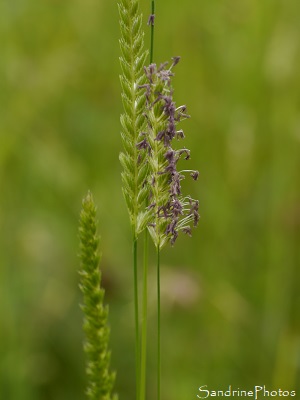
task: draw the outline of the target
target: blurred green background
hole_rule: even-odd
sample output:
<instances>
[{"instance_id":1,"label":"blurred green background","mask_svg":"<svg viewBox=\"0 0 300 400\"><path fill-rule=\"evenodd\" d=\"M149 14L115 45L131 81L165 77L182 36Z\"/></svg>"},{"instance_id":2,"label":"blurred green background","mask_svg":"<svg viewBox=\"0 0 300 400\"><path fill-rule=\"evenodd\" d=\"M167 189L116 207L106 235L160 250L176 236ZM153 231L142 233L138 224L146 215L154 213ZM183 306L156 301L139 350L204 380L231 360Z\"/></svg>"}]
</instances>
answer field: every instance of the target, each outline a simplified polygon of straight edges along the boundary
<instances>
[{"instance_id":1,"label":"blurred green background","mask_svg":"<svg viewBox=\"0 0 300 400\"><path fill-rule=\"evenodd\" d=\"M185 182L185 191L200 200L200 223L192 238L181 237L174 248L163 251L162 264L162 396L163 400L196 399L197 387L205 384L216 390L232 386L251 389L255 385L266 385L271 389L300 390L300 270L300 27L299 23L300 5L298 0L179 0L156 1L155 59L158 64L178 54L182 57L174 80L176 103L187 105L192 118L181 125L187 136L185 144L192 152L191 167L201 171L197 184ZM121 110L119 75L118 14L116 1L92 0L5 0L0 2L0 268L0 400L78 400L84 398L85 377L82 344L82 314L78 307L81 298L78 287L77 224L82 198L90 188L97 204L103 256L102 265L107 300L110 305L112 364L118 375L116 384L121 400L131 400L134 396L134 337L130 229L122 193L118 155L121 148L119 115ZM155 308L155 269L153 258L150 265L148 399L155 398L156 389L155 370L156 321ZM146 21L150 8L150 1L140 0Z\"/></svg>"}]
</instances>

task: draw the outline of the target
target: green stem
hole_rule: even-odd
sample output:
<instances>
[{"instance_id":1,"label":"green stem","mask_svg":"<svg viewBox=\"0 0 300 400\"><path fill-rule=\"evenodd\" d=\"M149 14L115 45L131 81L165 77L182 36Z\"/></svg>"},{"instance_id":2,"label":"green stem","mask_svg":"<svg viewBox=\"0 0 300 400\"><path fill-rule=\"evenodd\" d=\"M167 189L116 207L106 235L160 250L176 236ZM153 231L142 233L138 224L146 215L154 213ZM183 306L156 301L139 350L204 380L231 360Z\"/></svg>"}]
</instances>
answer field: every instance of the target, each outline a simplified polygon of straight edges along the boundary
<instances>
[{"instance_id":1,"label":"green stem","mask_svg":"<svg viewBox=\"0 0 300 400\"><path fill-rule=\"evenodd\" d=\"M161 315L160 294L160 249L158 245L157 250L157 400L160 400L160 392L161 370L161 319L160 313Z\"/></svg>"},{"instance_id":2,"label":"green stem","mask_svg":"<svg viewBox=\"0 0 300 400\"><path fill-rule=\"evenodd\" d=\"M141 369L140 390L140 400L144 400L146 393L146 370L147 348L147 307L148 285L148 231L146 228L144 239L144 260L143 283L143 300L142 321L141 344Z\"/></svg>"},{"instance_id":3,"label":"green stem","mask_svg":"<svg viewBox=\"0 0 300 400\"><path fill-rule=\"evenodd\" d=\"M144 265L143 274L143 294L142 317L141 347L140 351L141 353L141 361L139 374L140 378L140 383L139 381L140 389L140 400L145 400L146 392L146 374L147 352L147 309L148 287L148 231L146 228L144 239L144 257L143 261ZM154 37L154 26L155 25L151 24L151 32L150 55L150 65L153 61ZM155 4L154 0L152 0L151 13L154 14L155 10Z\"/></svg>"},{"instance_id":4,"label":"green stem","mask_svg":"<svg viewBox=\"0 0 300 400\"><path fill-rule=\"evenodd\" d=\"M139 339L140 341L139 334L139 319L138 296L138 285L137 262L137 239L134 235L133 240L133 256L134 278L134 297L135 319L135 351L136 373L136 399L138 399L139 392L140 378L140 352Z\"/></svg>"},{"instance_id":5,"label":"green stem","mask_svg":"<svg viewBox=\"0 0 300 400\"><path fill-rule=\"evenodd\" d=\"M150 52L150 64L152 64L153 60L154 41L154 24L151 24L151 35ZM156 1L152 0L151 10L151 14L154 15L155 13L155 2Z\"/></svg>"}]
</instances>

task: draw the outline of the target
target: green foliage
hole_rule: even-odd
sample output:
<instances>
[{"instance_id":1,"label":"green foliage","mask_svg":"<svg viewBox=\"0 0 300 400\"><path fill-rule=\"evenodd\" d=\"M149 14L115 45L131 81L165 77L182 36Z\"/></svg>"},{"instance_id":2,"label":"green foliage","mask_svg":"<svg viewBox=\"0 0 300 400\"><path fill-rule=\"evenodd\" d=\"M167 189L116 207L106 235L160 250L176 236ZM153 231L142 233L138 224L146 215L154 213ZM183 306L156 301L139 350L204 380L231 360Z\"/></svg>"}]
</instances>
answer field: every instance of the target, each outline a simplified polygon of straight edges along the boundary
<instances>
[{"instance_id":1,"label":"green foliage","mask_svg":"<svg viewBox=\"0 0 300 400\"><path fill-rule=\"evenodd\" d=\"M101 281L101 275L99 269L100 256L98 251L99 239L96 226L96 210L91 193L88 193L84 199L82 205L82 210L80 216L80 226L79 230L80 238L80 256L81 262L80 279L80 288L83 294L83 302L82 309L84 313L84 330L86 338L84 348L87 358L87 368L88 382L87 395L90 400L107 400L116 399L116 396L111 395L115 379L115 374L110 372L110 352L108 349L109 335L109 331L107 318L108 314L108 307L104 305L104 290L100 287Z\"/></svg>"},{"instance_id":2,"label":"green foliage","mask_svg":"<svg viewBox=\"0 0 300 400\"><path fill-rule=\"evenodd\" d=\"M123 169L122 177L123 185L123 191L130 218L133 231L135 238L145 228L149 218L149 213L144 211L144 201L147 196L147 191L145 187L147 172L144 167L142 167L142 175L140 172L140 165L145 166L145 154L141 155L138 151L137 146L139 138L146 125L143 114L145 105L145 97L139 87L145 82L144 67L148 52L143 50L144 42L144 33L142 27L142 15L140 14L137 0L121 0L119 4L120 23L121 37L120 41L121 55L120 60L122 71L120 78L122 90L122 97L124 113L121 117L122 132L121 135L124 147L124 152L120 154L120 159Z\"/></svg>"}]
</instances>

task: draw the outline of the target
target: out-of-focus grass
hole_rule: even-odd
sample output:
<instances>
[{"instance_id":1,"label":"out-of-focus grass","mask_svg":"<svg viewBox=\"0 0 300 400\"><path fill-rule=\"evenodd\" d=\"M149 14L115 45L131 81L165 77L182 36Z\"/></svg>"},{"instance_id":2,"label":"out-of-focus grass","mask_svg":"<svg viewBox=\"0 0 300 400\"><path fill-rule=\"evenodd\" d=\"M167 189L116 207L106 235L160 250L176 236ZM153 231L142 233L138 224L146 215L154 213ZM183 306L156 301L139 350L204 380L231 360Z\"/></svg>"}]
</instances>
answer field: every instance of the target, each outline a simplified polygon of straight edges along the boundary
<instances>
[{"instance_id":1,"label":"out-of-focus grass","mask_svg":"<svg viewBox=\"0 0 300 400\"><path fill-rule=\"evenodd\" d=\"M300 171L300 84L299 73L300 53L299 2L295 0L249 1L187 1L175 5L171 0L157 4L155 58L158 63L180 54L183 60L176 69L175 92L178 103L186 103L193 118L185 122L186 146L192 150L191 164L201 171L197 188L186 181L185 189L200 199L201 222L192 239L182 237L174 248L163 253L163 395L164 400L181 400L195 397L199 385L206 384L219 390L230 384L242 387L265 384L271 387L299 390L300 340L299 311ZM117 383L121 400L131 399L134 388L134 369L130 233L122 195L118 154L121 148L119 118L121 107L118 77L118 17L116 3L92 0L28 2L17 0L0 4L0 33L1 51L0 74L0 227L0 398L16 400L82 399L85 382L77 270L77 222L81 198L90 187L99 206L100 229L102 236L103 264L112 328L113 364L118 371ZM152 266L150 275L149 368L149 399L155 394L155 335L154 270ZM148 14L149 4L143 0L142 9Z\"/></svg>"}]
</instances>

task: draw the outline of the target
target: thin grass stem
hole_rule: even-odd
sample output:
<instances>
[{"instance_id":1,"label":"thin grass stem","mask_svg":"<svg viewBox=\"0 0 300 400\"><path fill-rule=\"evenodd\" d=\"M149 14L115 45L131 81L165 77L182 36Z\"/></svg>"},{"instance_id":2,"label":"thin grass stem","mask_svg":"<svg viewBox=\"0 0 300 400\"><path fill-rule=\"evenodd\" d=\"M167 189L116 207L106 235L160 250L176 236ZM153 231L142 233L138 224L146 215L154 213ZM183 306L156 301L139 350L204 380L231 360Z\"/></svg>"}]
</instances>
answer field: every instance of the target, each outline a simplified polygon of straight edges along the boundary
<instances>
[{"instance_id":1,"label":"thin grass stem","mask_svg":"<svg viewBox=\"0 0 300 400\"><path fill-rule=\"evenodd\" d=\"M157 400L160 400L160 394L161 370L161 315L160 294L160 249L158 245L157 252Z\"/></svg>"},{"instance_id":2,"label":"thin grass stem","mask_svg":"<svg viewBox=\"0 0 300 400\"><path fill-rule=\"evenodd\" d=\"M141 344L141 368L140 389L140 400L145 400L146 392L146 374L147 352L147 323L148 289L148 238L148 232L149 231L145 230L144 239L144 257L143 264L144 262L143 275L143 298L142 321Z\"/></svg>"},{"instance_id":3,"label":"thin grass stem","mask_svg":"<svg viewBox=\"0 0 300 400\"><path fill-rule=\"evenodd\" d=\"M154 43L154 24L155 23L151 24L151 33L150 54L150 64L154 63L153 62ZM151 9L151 14L154 15L155 13L155 2L156 1L152 0Z\"/></svg>"},{"instance_id":4,"label":"thin grass stem","mask_svg":"<svg viewBox=\"0 0 300 400\"><path fill-rule=\"evenodd\" d=\"M136 398L137 400L139 395L140 379L140 347L139 324L139 318L138 295L138 284L137 261L137 239L134 235L133 240L133 259L134 281L134 298L135 320L135 350L136 372Z\"/></svg>"},{"instance_id":5,"label":"thin grass stem","mask_svg":"<svg viewBox=\"0 0 300 400\"><path fill-rule=\"evenodd\" d=\"M143 294L142 317L142 321L141 344L141 356L140 379L140 400L145 400L146 392L146 375L147 353L147 319L148 287L148 257L149 253L148 248L149 234L146 228L144 235L144 257L143 261L144 265L143 274ZM154 41L154 25L152 22L151 27L150 50L150 65L153 61ZM152 0L151 9L151 14L154 15L155 9L155 2L156 1ZM146 201L146 208L148 205L148 201Z\"/></svg>"}]
</instances>

